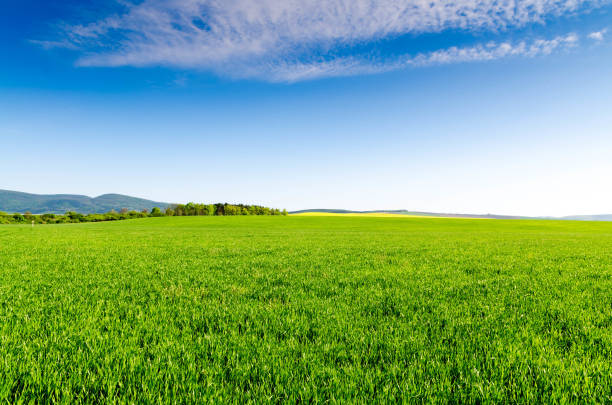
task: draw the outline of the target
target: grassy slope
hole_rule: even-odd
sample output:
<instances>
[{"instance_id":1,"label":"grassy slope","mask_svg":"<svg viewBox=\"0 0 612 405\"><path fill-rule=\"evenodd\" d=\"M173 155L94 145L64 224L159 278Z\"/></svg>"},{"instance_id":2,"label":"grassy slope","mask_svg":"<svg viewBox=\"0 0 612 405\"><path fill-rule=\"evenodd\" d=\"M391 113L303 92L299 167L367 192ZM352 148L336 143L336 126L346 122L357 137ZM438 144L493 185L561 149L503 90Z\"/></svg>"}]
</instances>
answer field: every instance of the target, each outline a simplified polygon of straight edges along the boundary
<instances>
[{"instance_id":1,"label":"grassy slope","mask_svg":"<svg viewBox=\"0 0 612 405\"><path fill-rule=\"evenodd\" d=\"M1 226L0 234L0 401L30 400L99 401L111 398L142 401L265 400L397 400L558 402L612 402L612 224L546 221L505 221L411 218L306 217L221 217L161 218L109 223L29 227Z\"/></svg>"}]
</instances>

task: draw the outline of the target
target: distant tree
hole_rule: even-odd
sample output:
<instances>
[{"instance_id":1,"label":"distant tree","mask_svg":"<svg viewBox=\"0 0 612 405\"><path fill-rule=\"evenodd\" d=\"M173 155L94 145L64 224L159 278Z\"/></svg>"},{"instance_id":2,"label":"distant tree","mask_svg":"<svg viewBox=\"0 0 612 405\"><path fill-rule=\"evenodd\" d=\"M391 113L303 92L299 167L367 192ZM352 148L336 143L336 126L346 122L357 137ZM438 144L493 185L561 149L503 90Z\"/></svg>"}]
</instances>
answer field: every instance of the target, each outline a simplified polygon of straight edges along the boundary
<instances>
[{"instance_id":1,"label":"distant tree","mask_svg":"<svg viewBox=\"0 0 612 405\"><path fill-rule=\"evenodd\" d=\"M82 214L70 211L68 213L67 211L65 215L70 221L71 222L84 222L85 218Z\"/></svg>"},{"instance_id":2,"label":"distant tree","mask_svg":"<svg viewBox=\"0 0 612 405\"><path fill-rule=\"evenodd\" d=\"M55 217L57 217L53 214L44 214L40 216L40 219L45 223L54 223L55 221Z\"/></svg>"},{"instance_id":3,"label":"distant tree","mask_svg":"<svg viewBox=\"0 0 612 405\"><path fill-rule=\"evenodd\" d=\"M151 215L149 216L155 217L159 217L163 216L163 214L159 207L154 207L151 212Z\"/></svg>"},{"instance_id":4,"label":"distant tree","mask_svg":"<svg viewBox=\"0 0 612 405\"><path fill-rule=\"evenodd\" d=\"M129 210L127 209L129 208L123 208L120 210L120 214L127 214ZM111 210L111 212L114 212L114 210Z\"/></svg>"},{"instance_id":5,"label":"distant tree","mask_svg":"<svg viewBox=\"0 0 612 405\"><path fill-rule=\"evenodd\" d=\"M235 206L230 204L225 204L224 207L224 215L231 216L237 215L239 213L238 211L238 207Z\"/></svg>"},{"instance_id":6,"label":"distant tree","mask_svg":"<svg viewBox=\"0 0 612 405\"><path fill-rule=\"evenodd\" d=\"M106 220L106 216L102 214L90 214L85 217L85 222L99 222L104 221Z\"/></svg>"},{"instance_id":7,"label":"distant tree","mask_svg":"<svg viewBox=\"0 0 612 405\"><path fill-rule=\"evenodd\" d=\"M174 216L175 214L174 210L172 208L168 207L165 210L165 215L168 216Z\"/></svg>"},{"instance_id":8,"label":"distant tree","mask_svg":"<svg viewBox=\"0 0 612 405\"><path fill-rule=\"evenodd\" d=\"M190 202L184 206L184 215L188 216L192 216L196 215L196 208L194 203Z\"/></svg>"},{"instance_id":9,"label":"distant tree","mask_svg":"<svg viewBox=\"0 0 612 405\"><path fill-rule=\"evenodd\" d=\"M203 204L196 204L198 203L194 204L195 214L193 214L199 216L203 215L206 215L206 206Z\"/></svg>"},{"instance_id":10,"label":"distant tree","mask_svg":"<svg viewBox=\"0 0 612 405\"><path fill-rule=\"evenodd\" d=\"M186 215L185 212L185 206L181 204L177 204L173 206L174 214L176 216L182 216Z\"/></svg>"},{"instance_id":11,"label":"distant tree","mask_svg":"<svg viewBox=\"0 0 612 405\"><path fill-rule=\"evenodd\" d=\"M123 214L119 214L115 212L111 211L104 215L105 220L110 221L119 220L123 218L126 219L128 218L128 213Z\"/></svg>"}]
</instances>

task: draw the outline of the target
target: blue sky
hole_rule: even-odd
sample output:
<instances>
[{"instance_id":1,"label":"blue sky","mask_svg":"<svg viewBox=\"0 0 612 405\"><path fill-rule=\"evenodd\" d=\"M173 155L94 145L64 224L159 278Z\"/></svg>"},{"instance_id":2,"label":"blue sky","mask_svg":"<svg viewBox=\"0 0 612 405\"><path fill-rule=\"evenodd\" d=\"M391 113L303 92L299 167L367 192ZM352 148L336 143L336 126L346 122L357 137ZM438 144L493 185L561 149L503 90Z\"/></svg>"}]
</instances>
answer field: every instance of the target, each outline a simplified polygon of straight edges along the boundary
<instances>
[{"instance_id":1,"label":"blue sky","mask_svg":"<svg viewBox=\"0 0 612 405\"><path fill-rule=\"evenodd\" d=\"M612 213L612 26L611 1L501 1L315 0L290 1L212 0L77 1L49 2L26 0L6 4L0 18L0 138L5 152L0 160L1 188L40 193L73 193L96 195L113 191L162 201L243 202L290 208L408 209L425 211L543 215Z\"/></svg>"}]
</instances>

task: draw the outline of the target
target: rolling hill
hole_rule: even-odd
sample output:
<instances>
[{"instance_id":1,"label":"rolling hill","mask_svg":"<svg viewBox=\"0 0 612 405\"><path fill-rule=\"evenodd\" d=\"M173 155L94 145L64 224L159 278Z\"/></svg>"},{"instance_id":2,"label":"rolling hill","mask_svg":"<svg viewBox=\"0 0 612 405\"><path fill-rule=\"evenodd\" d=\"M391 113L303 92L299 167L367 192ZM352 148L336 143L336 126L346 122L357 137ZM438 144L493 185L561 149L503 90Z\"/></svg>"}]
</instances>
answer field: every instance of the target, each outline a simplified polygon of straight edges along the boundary
<instances>
[{"instance_id":1,"label":"rolling hill","mask_svg":"<svg viewBox=\"0 0 612 405\"><path fill-rule=\"evenodd\" d=\"M75 211L83 214L98 213L104 213L113 210L119 211L125 208L129 210L135 210L140 211L144 209L150 210L154 207L165 208L169 205L168 203L156 202L144 199L118 194L106 194L93 198L82 195L61 194L49 195L41 195L5 190L0 190L0 211L11 213L16 212L22 213L27 212L34 214L52 213L57 214L62 214L68 211Z\"/></svg>"},{"instance_id":2,"label":"rolling hill","mask_svg":"<svg viewBox=\"0 0 612 405\"><path fill-rule=\"evenodd\" d=\"M446 217L447 218L465 218L488 219L540 219L563 220L588 221L612 221L612 214L594 215L583 215L560 217L531 217L517 216L486 214L466 214L444 213L423 212L404 210L385 210L363 211L354 211L342 209L309 209L289 212L289 214L322 213L345 214L399 214L417 216Z\"/></svg>"},{"instance_id":3,"label":"rolling hill","mask_svg":"<svg viewBox=\"0 0 612 405\"><path fill-rule=\"evenodd\" d=\"M441 213L426 212L403 210L383 210L361 211L355 211L340 209L310 209L304 210L290 212L290 214L319 213L350 214L389 214L419 216L444 217L451 218L470 218L493 219L529 219L529 217L499 215L487 214L483 215L473 214L463 214Z\"/></svg>"},{"instance_id":4,"label":"rolling hill","mask_svg":"<svg viewBox=\"0 0 612 405\"><path fill-rule=\"evenodd\" d=\"M569 220L590 221L612 221L612 214L605 214L603 215L584 215L570 216L561 218L559 219Z\"/></svg>"}]
</instances>

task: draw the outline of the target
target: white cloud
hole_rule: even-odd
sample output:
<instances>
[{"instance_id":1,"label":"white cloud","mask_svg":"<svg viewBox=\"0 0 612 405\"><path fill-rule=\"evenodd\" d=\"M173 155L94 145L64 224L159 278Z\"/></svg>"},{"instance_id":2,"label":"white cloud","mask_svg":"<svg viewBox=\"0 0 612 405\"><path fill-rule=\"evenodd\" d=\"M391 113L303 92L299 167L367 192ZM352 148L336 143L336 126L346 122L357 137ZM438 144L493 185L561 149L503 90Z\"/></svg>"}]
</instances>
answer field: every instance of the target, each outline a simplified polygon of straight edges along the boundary
<instances>
[{"instance_id":1,"label":"white cloud","mask_svg":"<svg viewBox=\"0 0 612 405\"><path fill-rule=\"evenodd\" d=\"M604 35L607 33L607 29L603 29L603 30L595 32L590 33L588 36L590 38L597 41L601 41L604 39Z\"/></svg>"},{"instance_id":2,"label":"white cloud","mask_svg":"<svg viewBox=\"0 0 612 405\"><path fill-rule=\"evenodd\" d=\"M610 0L145 0L137 4L123 3L126 12L90 24L66 27L66 37L70 44L85 51L77 63L81 66L148 66L159 65L208 70L235 77L256 77L273 80L297 80L301 77L334 76L356 71L373 72L384 70L402 61L366 63L364 58L333 58L329 56L340 47L357 45L406 34L436 33L448 29L499 31L532 23L588 7L596 7ZM457 49L458 55L447 56L443 53L432 53L429 58L438 58L441 64L446 56L456 60L475 58L467 48ZM553 43L544 40L540 45L537 41L529 45L538 54L547 53L546 47L558 47ZM311 55L327 55L325 60L317 60ZM491 52L485 48L481 55Z\"/></svg>"},{"instance_id":3,"label":"white cloud","mask_svg":"<svg viewBox=\"0 0 612 405\"><path fill-rule=\"evenodd\" d=\"M78 50L79 48L72 42L68 40L55 41L39 40L29 40L30 43L37 45L47 50L57 48L71 49Z\"/></svg>"},{"instance_id":4,"label":"white cloud","mask_svg":"<svg viewBox=\"0 0 612 405\"><path fill-rule=\"evenodd\" d=\"M469 47L455 47L414 55L404 55L389 61L379 61L371 59L345 58L338 58L332 61L301 63L302 62L286 63L267 68L264 66L251 66L251 70L241 69L240 71L248 77L255 77L280 82L292 82L330 77L380 73L404 69L412 67L422 67L455 63L482 62L517 56L532 57L550 54L555 51L575 46L579 40L576 34L571 33L564 36L560 36L549 40L539 39L529 42L522 41L515 43L504 42L500 43L492 42Z\"/></svg>"}]
</instances>

